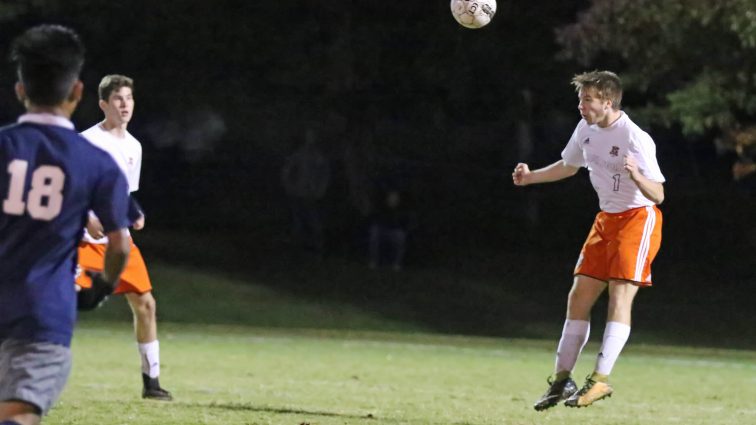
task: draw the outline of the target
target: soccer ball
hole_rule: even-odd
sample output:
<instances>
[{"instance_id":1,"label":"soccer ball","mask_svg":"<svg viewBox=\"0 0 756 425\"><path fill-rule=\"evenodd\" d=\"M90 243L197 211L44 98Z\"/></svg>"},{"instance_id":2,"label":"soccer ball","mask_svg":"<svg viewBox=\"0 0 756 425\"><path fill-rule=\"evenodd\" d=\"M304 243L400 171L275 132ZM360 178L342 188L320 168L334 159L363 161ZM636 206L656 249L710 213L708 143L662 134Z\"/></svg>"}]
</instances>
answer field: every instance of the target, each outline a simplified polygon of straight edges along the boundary
<instances>
[{"instance_id":1,"label":"soccer ball","mask_svg":"<svg viewBox=\"0 0 756 425\"><path fill-rule=\"evenodd\" d=\"M493 18L495 14L497 6L496 0L451 0L450 7L453 16L458 23L466 28L477 29L487 25Z\"/></svg>"}]
</instances>

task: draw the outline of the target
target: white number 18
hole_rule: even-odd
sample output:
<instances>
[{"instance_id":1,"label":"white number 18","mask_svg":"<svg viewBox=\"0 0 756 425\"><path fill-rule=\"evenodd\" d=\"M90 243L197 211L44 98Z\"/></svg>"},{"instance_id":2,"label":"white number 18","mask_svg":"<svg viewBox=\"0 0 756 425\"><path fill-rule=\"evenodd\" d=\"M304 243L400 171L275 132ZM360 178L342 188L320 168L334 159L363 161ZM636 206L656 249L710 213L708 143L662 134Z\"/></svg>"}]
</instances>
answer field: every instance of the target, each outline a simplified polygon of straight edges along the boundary
<instances>
[{"instance_id":1,"label":"white number 18","mask_svg":"<svg viewBox=\"0 0 756 425\"><path fill-rule=\"evenodd\" d=\"M2 203L3 212L10 215L23 215L26 209L32 218L40 220L49 221L58 216L62 208L63 198L62 192L65 181L65 175L59 166L43 165L35 169L32 174L31 187L28 193L27 202L24 204L24 189L28 166L28 161L15 159L8 164L7 172L11 175L7 198Z\"/></svg>"}]
</instances>

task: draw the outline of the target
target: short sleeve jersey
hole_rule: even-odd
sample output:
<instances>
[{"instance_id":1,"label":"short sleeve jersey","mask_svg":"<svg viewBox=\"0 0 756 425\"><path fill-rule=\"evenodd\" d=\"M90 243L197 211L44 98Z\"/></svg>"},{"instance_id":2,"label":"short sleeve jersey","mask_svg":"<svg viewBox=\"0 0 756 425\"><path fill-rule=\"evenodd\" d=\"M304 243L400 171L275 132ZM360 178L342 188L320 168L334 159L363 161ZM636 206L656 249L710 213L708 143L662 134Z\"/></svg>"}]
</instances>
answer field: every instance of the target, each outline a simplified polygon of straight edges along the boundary
<instances>
[{"instance_id":1,"label":"short sleeve jersey","mask_svg":"<svg viewBox=\"0 0 756 425\"><path fill-rule=\"evenodd\" d=\"M656 157L656 147L651 137L633 122L623 111L621 117L610 126L606 128L588 124L584 119L579 122L561 156L566 164L576 167L584 167L588 169L592 185L599 197L600 209L605 212L616 213L639 207L654 205L654 202L645 197L631 179L623 164L625 155L629 153L636 159L640 172L648 179L662 183L665 179L660 170Z\"/></svg>"},{"instance_id":2,"label":"short sleeve jersey","mask_svg":"<svg viewBox=\"0 0 756 425\"><path fill-rule=\"evenodd\" d=\"M76 315L76 298L74 286L77 247L90 210L94 211L100 219L106 232L122 229L128 226L127 210L128 206L127 183L119 168L108 154L92 145L74 131L73 126L67 119L49 114L26 114L19 118L18 123L0 129L0 196L2 202L0 212L0 341L8 338L48 342L69 346Z\"/></svg>"},{"instance_id":3,"label":"short sleeve jersey","mask_svg":"<svg viewBox=\"0 0 756 425\"><path fill-rule=\"evenodd\" d=\"M101 124L97 124L82 132L81 135L85 137L89 142L101 149L109 153L127 178L129 188L127 192L134 192L138 190L140 178L142 158L142 148L140 142L126 131L126 137L120 138L114 136L103 128ZM85 230L84 241L96 244L106 244L108 238L94 239Z\"/></svg>"},{"instance_id":4,"label":"short sleeve jersey","mask_svg":"<svg viewBox=\"0 0 756 425\"><path fill-rule=\"evenodd\" d=\"M99 124L97 124L82 132L81 135L99 148L108 152L122 170L127 179L129 187L129 192L134 192L138 190L140 178L142 159L142 148L140 142L127 131L125 137L121 139L112 135Z\"/></svg>"}]
</instances>

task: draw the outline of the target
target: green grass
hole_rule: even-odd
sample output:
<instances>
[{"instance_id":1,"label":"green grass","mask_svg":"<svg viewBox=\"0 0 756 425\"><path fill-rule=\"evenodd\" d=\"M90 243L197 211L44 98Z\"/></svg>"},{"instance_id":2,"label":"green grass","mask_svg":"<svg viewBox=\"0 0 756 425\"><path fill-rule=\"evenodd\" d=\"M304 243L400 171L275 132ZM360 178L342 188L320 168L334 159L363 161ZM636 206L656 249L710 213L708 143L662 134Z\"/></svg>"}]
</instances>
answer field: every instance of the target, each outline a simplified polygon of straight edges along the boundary
<instances>
[{"instance_id":1,"label":"green grass","mask_svg":"<svg viewBox=\"0 0 756 425\"><path fill-rule=\"evenodd\" d=\"M46 422L52 424L515 424L559 424L573 422L584 424L720 424L755 423L756 413L752 401L756 395L756 367L753 353L653 347L629 347L615 371L615 396L587 409L568 409L560 406L542 414L534 411L530 405L544 389L544 379L553 360L553 342L433 336L420 334L291 331L215 325L163 325L162 330L163 384L176 394L174 403L144 402L139 397L140 383L134 345L126 326L86 324L79 328L74 346L75 368L61 402ZM581 374L592 369L591 354L577 366ZM596 353L596 346L589 345L587 353Z\"/></svg>"},{"instance_id":2,"label":"green grass","mask_svg":"<svg viewBox=\"0 0 756 425\"><path fill-rule=\"evenodd\" d=\"M162 382L177 398L171 403L141 401L139 362L124 301L115 297L102 310L83 316L74 340L74 369L60 402L45 421L49 424L323 424L559 424L570 423L610 425L671 424L701 425L756 423L756 352L640 344L630 341L613 374L614 396L587 409L570 409L560 406L541 414L532 410L532 403L545 389L545 379L553 366L555 339L513 339L436 335L419 322L396 320L386 315L335 301L315 301L271 288L181 268L153 264L152 276L159 285L159 298ZM591 371L598 346L591 342L576 370L579 378Z\"/></svg>"},{"instance_id":3,"label":"green grass","mask_svg":"<svg viewBox=\"0 0 756 425\"><path fill-rule=\"evenodd\" d=\"M159 321L185 323L239 324L249 326L281 328L359 329L401 331L423 331L425 327L401 321L359 309L347 304L325 299L315 300L296 296L238 279L229 278L193 269L174 267L159 264L149 269L156 288L154 294L158 304ZM131 313L125 301L116 296L93 314L86 313L79 316L83 322L96 321L131 321Z\"/></svg>"}]
</instances>

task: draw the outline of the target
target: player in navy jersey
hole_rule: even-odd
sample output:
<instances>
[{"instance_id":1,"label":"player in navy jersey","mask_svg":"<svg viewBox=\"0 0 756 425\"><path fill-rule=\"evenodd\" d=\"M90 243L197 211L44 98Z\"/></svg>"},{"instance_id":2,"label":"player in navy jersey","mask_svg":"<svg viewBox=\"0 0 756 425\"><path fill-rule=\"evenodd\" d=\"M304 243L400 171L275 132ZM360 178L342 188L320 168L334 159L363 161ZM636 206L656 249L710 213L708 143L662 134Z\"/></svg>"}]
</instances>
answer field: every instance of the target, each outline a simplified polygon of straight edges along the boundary
<instances>
[{"instance_id":1,"label":"player in navy jersey","mask_svg":"<svg viewBox=\"0 0 756 425\"><path fill-rule=\"evenodd\" d=\"M57 25L43 25L29 29L13 42L11 56L16 65L18 81L15 87L17 96L27 111L17 123L0 129L0 283L0 425L37 425L61 393L69 374L71 363L70 346L78 302L81 307L94 307L117 281L129 252L127 183L119 168L107 153L98 149L78 135L69 119L81 98L84 86L78 78L84 61L84 48L75 31ZM77 294L74 284L76 251L90 209L97 214L109 239L104 271L96 277L98 285L91 290Z\"/></svg>"}]
</instances>

